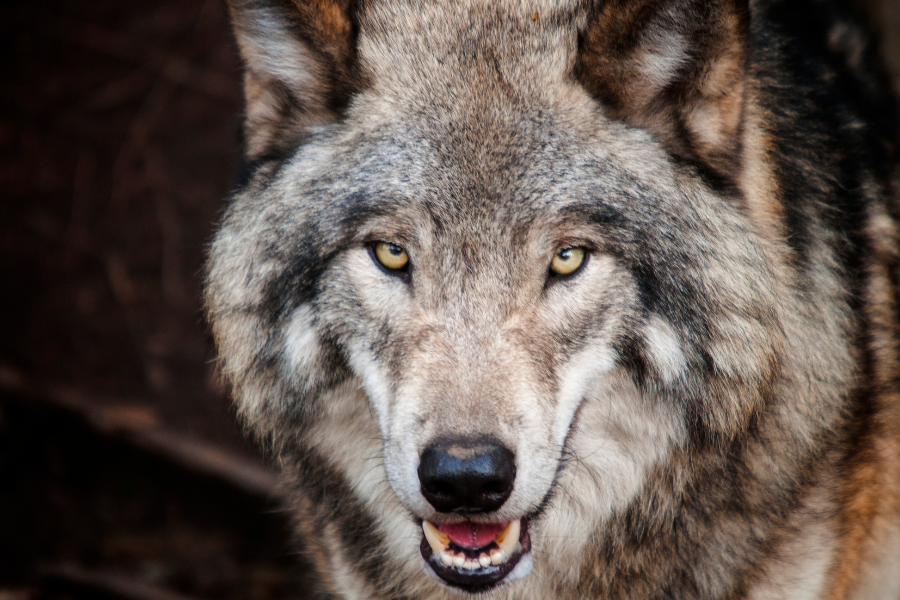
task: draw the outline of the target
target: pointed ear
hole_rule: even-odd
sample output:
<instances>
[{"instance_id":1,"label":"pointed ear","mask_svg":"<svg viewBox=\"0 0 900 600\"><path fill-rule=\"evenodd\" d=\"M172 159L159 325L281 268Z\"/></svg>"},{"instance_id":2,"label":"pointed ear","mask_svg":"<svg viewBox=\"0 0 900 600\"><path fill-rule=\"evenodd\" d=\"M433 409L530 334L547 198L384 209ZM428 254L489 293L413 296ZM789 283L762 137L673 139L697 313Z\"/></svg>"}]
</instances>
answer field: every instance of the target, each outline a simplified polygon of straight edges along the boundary
<instances>
[{"instance_id":1,"label":"pointed ear","mask_svg":"<svg viewBox=\"0 0 900 600\"><path fill-rule=\"evenodd\" d=\"M604 0L597 8L582 36L577 73L585 87L608 108L612 116L649 131L675 156L697 162L727 183L733 180L740 161L740 140L747 83L746 62L750 18L748 0Z\"/></svg>"},{"instance_id":2,"label":"pointed ear","mask_svg":"<svg viewBox=\"0 0 900 600\"><path fill-rule=\"evenodd\" d=\"M244 80L246 101L245 139L247 158L254 159L287 151L300 140L309 126L324 123L338 118L361 82L356 66L355 0L228 0L239 49L246 65Z\"/></svg>"}]
</instances>

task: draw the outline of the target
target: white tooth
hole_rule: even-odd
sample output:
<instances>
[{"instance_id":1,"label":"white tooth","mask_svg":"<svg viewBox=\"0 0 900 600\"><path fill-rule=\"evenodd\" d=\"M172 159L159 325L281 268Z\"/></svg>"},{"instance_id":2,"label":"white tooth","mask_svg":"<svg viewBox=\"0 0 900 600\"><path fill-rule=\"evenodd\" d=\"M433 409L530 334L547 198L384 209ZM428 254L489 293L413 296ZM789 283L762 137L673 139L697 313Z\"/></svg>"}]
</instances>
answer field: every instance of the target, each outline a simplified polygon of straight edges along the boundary
<instances>
[{"instance_id":1,"label":"white tooth","mask_svg":"<svg viewBox=\"0 0 900 600\"><path fill-rule=\"evenodd\" d=\"M452 566L454 562L454 556L449 552L440 552L440 558L443 563L449 566Z\"/></svg>"},{"instance_id":2,"label":"white tooth","mask_svg":"<svg viewBox=\"0 0 900 600\"><path fill-rule=\"evenodd\" d=\"M479 564L477 561L473 560L467 560L465 564L465 568L469 570L475 570L479 568Z\"/></svg>"},{"instance_id":3,"label":"white tooth","mask_svg":"<svg viewBox=\"0 0 900 600\"><path fill-rule=\"evenodd\" d=\"M466 561L465 555L463 554L459 554L454 556L453 563L456 567L463 567Z\"/></svg>"},{"instance_id":4,"label":"white tooth","mask_svg":"<svg viewBox=\"0 0 900 600\"><path fill-rule=\"evenodd\" d=\"M429 522L423 520L423 529L425 537L432 549L436 553L440 553L446 550L450 540L448 535L438 529Z\"/></svg>"},{"instance_id":5,"label":"white tooth","mask_svg":"<svg viewBox=\"0 0 900 600\"><path fill-rule=\"evenodd\" d=\"M521 526L521 520L517 520L510 523L507 528L499 533L495 538L500 550L502 550L506 556L511 556L519 541Z\"/></svg>"},{"instance_id":6,"label":"white tooth","mask_svg":"<svg viewBox=\"0 0 900 600\"><path fill-rule=\"evenodd\" d=\"M491 557L487 555L489 554L483 553L481 553L479 557L479 563L482 567L486 567L490 565L491 563Z\"/></svg>"},{"instance_id":7,"label":"white tooth","mask_svg":"<svg viewBox=\"0 0 900 600\"><path fill-rule=\"evenodd\" d=\"M506 558L504 553L501 551L496 549L492 549L490 555L490 560L492 565L498 565L504 562Z\"/></svg>"}]
</instances>

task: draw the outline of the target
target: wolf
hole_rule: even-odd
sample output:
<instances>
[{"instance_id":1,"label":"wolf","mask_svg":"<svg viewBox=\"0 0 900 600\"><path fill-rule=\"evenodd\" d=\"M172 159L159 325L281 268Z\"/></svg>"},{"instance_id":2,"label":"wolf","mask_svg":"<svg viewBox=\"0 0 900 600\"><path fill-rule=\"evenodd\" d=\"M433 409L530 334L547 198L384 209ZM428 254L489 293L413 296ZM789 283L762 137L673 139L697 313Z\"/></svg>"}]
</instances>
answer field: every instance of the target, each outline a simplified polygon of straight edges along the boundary
<instances>
[{"instance_id":1,"label":"wolf","mask_svg":"<svg viewBox=\"0 0 900 600\"><path fill-rule=\"evenodd\" d=\"M274 456L283 472L299 537L317 571L323 598L440 599L477 595L493 599L900 599L900 264L896 106L868 35L847 7L824 0L229 0L236 37L245 65L247 173L233 194L210 249L205 292L207 315L240 418Z\"/></svg>"}]
</instances>

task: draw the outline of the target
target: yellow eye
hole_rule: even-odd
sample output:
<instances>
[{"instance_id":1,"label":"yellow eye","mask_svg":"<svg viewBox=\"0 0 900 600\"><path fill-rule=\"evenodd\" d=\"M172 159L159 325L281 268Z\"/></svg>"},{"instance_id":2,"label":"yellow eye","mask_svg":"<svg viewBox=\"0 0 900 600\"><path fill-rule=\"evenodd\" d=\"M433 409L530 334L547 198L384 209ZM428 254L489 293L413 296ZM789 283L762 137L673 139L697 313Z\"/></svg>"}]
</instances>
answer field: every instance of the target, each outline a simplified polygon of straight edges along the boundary
<instances>
[{"instance_id":1,"label":"yellow eye","mask_svg":"<svg viewBox=\"0 0 900 600\"><path fill-rule=\"evenodd\" d=\"M575 248L567 248L560 251L554 256L550 267L552 272L557 275L564 276L573 274L583 264L585 257L585 249L577 247Z\"/></svg>"},{"instance_id":2,"label":"yellow eye","mask_svg":"<svg viewBox=\"0 0 900 600\"><path fill-rule=\"evenodd\" d=\"M401 247L392 243L379 242L374 245L374 253L378 261L386 268L390 270L402 270L409 264L409 258L407 252Z\"/></svg>"}]
</instances>

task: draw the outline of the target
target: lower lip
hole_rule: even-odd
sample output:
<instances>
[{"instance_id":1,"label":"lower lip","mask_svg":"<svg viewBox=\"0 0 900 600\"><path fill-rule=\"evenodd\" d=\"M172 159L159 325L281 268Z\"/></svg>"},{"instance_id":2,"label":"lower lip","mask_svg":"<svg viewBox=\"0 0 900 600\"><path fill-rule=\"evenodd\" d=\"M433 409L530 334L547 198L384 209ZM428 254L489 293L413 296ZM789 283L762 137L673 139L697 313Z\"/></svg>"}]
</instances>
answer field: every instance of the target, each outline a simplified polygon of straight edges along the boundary
<instances>
[{"instance_id":1,"label":"lower lip","mask_svg":"<svg viewBox=\"0 0 900 600\"><path fill-rule=\"evenodd\" d=\"M430 572L438 579L451 587L471 593L483 592L495 587L509 580L516 579L526 576L531 569L530 542L527 520L523 518L518 547L506 561L498 565L490 565L471 570L465 568L446 565L434 551L423 536L420 546L420 551ZM473 558L477 559L479 554L483 549L471 550ZM470 549L456 549L465 553Z\"/></svg>"}]
</instances>

